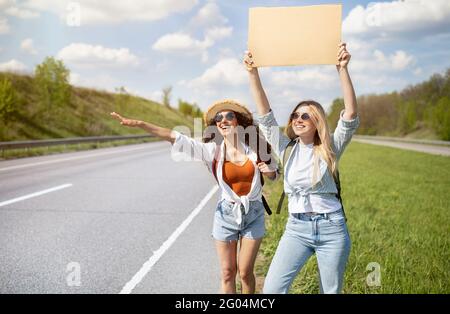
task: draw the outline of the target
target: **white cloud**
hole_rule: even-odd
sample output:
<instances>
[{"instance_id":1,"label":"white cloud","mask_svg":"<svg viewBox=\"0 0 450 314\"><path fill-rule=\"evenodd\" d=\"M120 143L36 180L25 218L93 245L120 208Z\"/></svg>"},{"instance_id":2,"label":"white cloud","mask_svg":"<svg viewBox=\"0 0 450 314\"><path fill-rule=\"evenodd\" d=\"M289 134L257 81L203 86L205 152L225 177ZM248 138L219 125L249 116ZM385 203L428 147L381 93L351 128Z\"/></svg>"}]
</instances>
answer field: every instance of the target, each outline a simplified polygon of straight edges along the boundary
<instances>
[{"instance_id":1,"label":"white cloud","mask_svg":"<svg viewBox=\"0 0 450 314\"><path fill-rule=\"evenodd\" d=\"M173 14L186 12L193 8L198 2L198 0L159 0L145 1L139 0L117 1L103 1L77 0L76 3L80 4L81 25L92 24L116 24L129 21L153 21L163 19ZM24 7L36 10L53 12L65 20L69 13L68 8L68 4L75 1L70 0L28 0Z\"/></svg>"},{"instance_id":2,"label":"white cloud","mask_svg":"<svg viewBox=\"0 0 450 314\"><path fill-rule=\"evenodd\" d=\"M354 54L349 64L349 70L357 95L368 93L376 93L389 92L402 89L406 85L408 81L405 77L412 78L417 67L417 61L416 57L403 50L397 50L392 53L386 53L374 46L370 46L370 50L365 46L358 54Z\"/></svg>"},{"instance_id":3,"label":"white cloud","mask_svg":"<svg viewBox=\"0 0 450 314\"><path fill-rule=\"evenodd\" d=\"M89 88L93 88L97 89L104 90L111 92L115 92L115 88L117 88L121 83L109 75L104 74L100 74L93 76L88 76L79 74L72 71L70 74L69 81L71 85Z\"/></svg>"},{"instance_id":4,"label":"white cloud","mask_svg":"<svg viewBox=\"0 0 450 314\"><path fill-rule=\"evenodd\" d=\"M20 7L24 4L20 3L18 4L16 0L0 0L0 12L16 17L25 19L38 17L39 13L26 9Z\"/></svg>"},{"instance_id":5,"label":"white cloud","mask_svg":"<svg viewBox=\"0 0 450 314\"><path fill-rule=\"evenodd\" d=\"M21 62L14 59L4 63L0 63L0 71L13 72L23 72L27 69L26 65Z\"/></svg>"},{"instance_id":6,"label":"white cloud","mask_svg":"<svg viewBox=\"0 0 450 314\"><path fill-rule=\"evenodd\" d=\"M208 53L208 48L212 47L218 41L230 36L231 36L234 27L223 25L229 21L221 15L219 7L216 3L209 2L198 11L195 17L191 19L188 27L183 31L163 35L152 45L152 49L163 52L172 53L189 56L200 55L203 62L207 62L209 58ZM190 33L196 28L200 28L204 29L204 40L195 39Z\"/></svg>"},{"instance_id":7,"label":"white cloud","mask_svg":"<svg viewBox=\"0 0 450 314\"><path fill-rule=\"evenodd\" d=\"M450 1L446 0L435 0L431 1L419 0L407 0L403 1L381 2L369 3L365 8L359 5L352 9L343 22L343 33L349 35L354 35L383 37L412 36L416 39L419 34L425 35L446 32L450 32Z\"/></svg>"},{"instance_id":8,"label":"white cloud","mask_svg":"<svg viewBox=\"0 0 450 314\"><path fill-rule=\"evenodd\" d=\"M411 55L409 55L405 52L401 50L396 51L395 53L388 56L386 56L383 52L379 50L374 50L373 55L374 59L372 63L366 61L366 65L365 70L370 70L374 71L375 70L379 72L384 71L400 71L405 69L415 63L415 58ZM360 70L364 70L364 68Z\"/></svg>"},{"instance_id":9,"label":"white cloud","mask_svg":"<svg viewBox=\"0 0 450 314\"><path fill-rule=\"evenodd\" d=\"M395 54L391 56L392 69L397 70L402 70L413 64L414 64L414 57L411 55L406 54L406 52L400 50L395 52Z\"/></svg>"},{"instance_id":10,"label":"white cloud","mask_svg":"<svg viewBox=\"0 0 450 314\"><path fill-rule=\"evenodd\" d=\"M21 42L21 50L30 54L35 55L37 54L37 50L34 46L33 41L31 38L27 38Z\"/></svg>"},{"instance_id":11,"label":"white cloud","mask_svg":"<svg viewBox=\"0 0 450 314\"><path fill-rule=\"evenodd\" d=\"M5 34L9 33L10 29L10 27L7 19L5 18L0 17L0 34Z\"/></svg>"},{"instance_id":12,"label":"white cloud","mask_svg":"<svg viewBox=\"0 0 450 314\"><path fill-rule=\"evenodd\" d=\"M220 40L227 37L231 36L233 29L232 27L213 27L211 28L206 30L205 35L206 40L209 40L213 42Z\"/></svg>"},{"instance_id":13,"label":"white cloud","mask_svg":"<svg viewBox=\"0 0 450 314\"><path fill-rule=\"evenodd\" d=\"M183 85L185 85L191 88L221 88L224 86L238 86L247 83L248 79L248 75L243 65L237 59L231 58L227 58L219 61L211 67L205 70L201 76L186 82L186 81L179 82Z\"/></svg>"},{"instance_id":14,"label":"white cloud","mask_svg":"<svg viewBox=\"0 0 450 314\"><path fill-rule=\"evenodd\" d=\"M0 10L2 10L3 11L12 6L16 3L15 2L14 0L0 0Z\"/></svg>"},{"instance_id":15,"label":"white cloud","mask_svg":"<svg viewBox=\"0 0 450 314\"><path fill-rule=\"evenodd\" d=\"M201 41L196 39L185 33L173 33L164 35L158 39L152 46L152 49L157 51L189 56L200 55L202 56L202 61L205 62L208 60L208 54L207 49L213 46L217 40L230 36L232 32L232 27L215 27L207 30L204 40Z\"/></svg>"},{"instance_id":16,"label":"white cloud","mask_svg":"<svg viewBox=\"0 0 450 314\"><path fill-rule=\"evenodd\" d=\"M153 44L152 49L163 52L176 53L180 52L192 55L198 54L203 52L204 50L212 45L212 41L200 41L193 38L190 35L182 33L174 33L170 34L167 34L161 37Z\"/></svg>"},{"instance_id":17,"label":"white cloud","mask_svg":"<svg viewBox=\"0 0 450 314\"><path fill-rule=\"evenodd\" d=\"M16 7L9 7L5 12L10 15L13 16L24 19L35 18L39 16L40 15L38 12L30 11L32 10L23 9Z\"/></svg>"},{"instance_id":18,"label":"white cloud","mask_svg":"<svg viewBox=\"0 0 450 314\"><path fill-rule=\"evenodd\" d=\"M59 51L57 55L58 57L68 63L85 66L92 66L96 67L101 66L115 67L136 66L139 64L138 58L130 52L128 48L122 48L116 49L108 48L98 45L92 45L81 43L72 43Z\"/></svg>"},{"instance_id":19,"label":"white cloud","mask_svg":"<svg viewBox=\"0 0 450 314\"><path fill-rule=\"evenodd\" d=\"M191 24L197 27L201 27L219 25L223 25L227 23L228 19L221 14L219 6L213 2L209 2L203 6L191 20L190 24Z\"/></svg>"}]
</instances>

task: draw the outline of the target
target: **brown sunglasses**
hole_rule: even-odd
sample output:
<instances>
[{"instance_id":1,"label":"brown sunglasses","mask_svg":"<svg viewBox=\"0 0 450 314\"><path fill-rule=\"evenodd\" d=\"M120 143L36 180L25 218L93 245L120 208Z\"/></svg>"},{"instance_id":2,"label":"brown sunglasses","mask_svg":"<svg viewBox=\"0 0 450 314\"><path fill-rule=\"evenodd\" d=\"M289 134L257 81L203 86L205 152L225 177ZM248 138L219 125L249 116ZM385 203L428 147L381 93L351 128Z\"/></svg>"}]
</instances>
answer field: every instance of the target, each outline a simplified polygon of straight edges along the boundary
<instances>
[{"instance_id":1,"label":"brown sunglasses","mask_svg":"<svg viewBox=\"0 0 450 314\"><path fill-rule=\"evenodd\" d=\"M219 113L215 115L214 120L217 123L221 122L223 119L225 115L225 117L226 120L231 121L236 118L236 114L235 116L234 112L228 112L227 114L223 115L224 114Z\"/></svg>"},{"instance_id":2,"label":"brown sunglasses","mask_svg":"<svg viewBox=\"0 0 450 314\"><path fill-rule=\"evenodd\" d=\"M306 120L305 121L310 119L310 115L307 113L305 113L301 114L297 112L293 112L290 117L291 120L295 120L299 118L299 116L302 120Z\"/></svg>"}]
</instances>

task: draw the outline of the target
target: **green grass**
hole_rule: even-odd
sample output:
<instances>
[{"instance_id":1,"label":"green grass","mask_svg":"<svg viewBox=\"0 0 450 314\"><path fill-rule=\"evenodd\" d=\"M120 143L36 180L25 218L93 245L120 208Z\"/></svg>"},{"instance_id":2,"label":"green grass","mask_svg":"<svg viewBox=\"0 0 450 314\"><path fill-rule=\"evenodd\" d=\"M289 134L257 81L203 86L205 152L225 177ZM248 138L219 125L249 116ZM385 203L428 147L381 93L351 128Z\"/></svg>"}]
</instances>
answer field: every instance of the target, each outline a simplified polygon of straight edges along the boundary
<instances>
[{"instance_id":1,"label":"green grass","mask_svg":"<svg viewBox=\"0 0 450 314\"><path fill-rule=\"evenodd\" d=\"M352 142L342 157L340 165L343 199L348 219L348 225L352 242L352 248L345 276L343 293L450 293L450 214L450 158L403 150ZM267 219L267 235L263 242L256 269L258 276L265 276L272 257L285 226L287 214L287 202L286 200L281 215L274 214ZM290 293L319 293L318 276L316 259L314 255L293 282ZM370 272L366 268L370 262L379 263L381 270L381 286L369 287L365 281ZM269 181L263 188L268 195L271 208L275 209L282 187L282 180L273 183Z\"/></svg>"},{"instance_id":2,"label":"green grass","mask_svg":"<svg viewBox=\"0 0 450 314\"><path fill-rule=\"evenodd\" d=\"M110 112L115 111L126 117L142 120L167 128L172 128L179 125L185 125L193 129L193 118L185 116L176 109L164 106L154 101L131 95L123 95L92 89L77 87L72 87L70 102L59 108L47 108L39 104L39 97L32 76L0 72L0 80L6 78L10 80L18 96L18 100L15 106L16 113L4 123L0 121L0 141L9 141L96 136L139 134L147 134L143 130L136 128L122 127L120 123L110 117Z\"/></svg>"}]
</instances>

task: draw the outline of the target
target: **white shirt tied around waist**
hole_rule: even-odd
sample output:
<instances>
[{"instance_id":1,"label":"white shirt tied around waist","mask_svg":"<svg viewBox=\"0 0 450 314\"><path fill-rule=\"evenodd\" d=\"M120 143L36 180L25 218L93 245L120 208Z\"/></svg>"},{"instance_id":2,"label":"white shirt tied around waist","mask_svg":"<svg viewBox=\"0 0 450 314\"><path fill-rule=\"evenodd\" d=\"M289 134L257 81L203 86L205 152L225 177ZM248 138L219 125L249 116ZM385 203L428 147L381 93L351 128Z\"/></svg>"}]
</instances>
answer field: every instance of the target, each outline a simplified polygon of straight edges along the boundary
<instances>
[{"instance_id":1,"label":"white shirt tied around waist","mask_svg":"<svg viewBox=\"0 0 450 314\"><path fill-rule=\"evenodd\" d=\"M176 136L175 141L172 147L172 158L175 160L189 160L194 160L203 161L212 173L212 163L216 155L216 149L220 149L216 166L216 172L218 184L221 189L221 200L225 200L230 202L234 202L232 212L236 222L239 226L242 222L242 218L241 205L243 205L245 214L249 212L250 201L261 201L262 195L262 188L259 170L257 166L257 154L248 146L244 144L246 156L251 160L254 167L254 172L250 191L247 195L239 196L235 193L223 179L223 165L225 157L225 145L223 141L218 147L215 143L203 143L178 132L173 131Z\"/></svg>"},{"instance_id":2,"label":"white shirt tied around waist","mask_svg":"<svg viewBox=\"0 0 450 314\"><path fill-rule=\"evenodd\" d=\"M336 196L337 189L332 186L335 182L330 182L330 193L326 194L322 193L318 193L312 188L313 178L314 159L313 144L303 144L297 141L286 167L287 171L284 180L285 189L289 198L288 208L290 213L302 213L309 212L328 213L336 211L340 209L341 205ZM327 164L323 161L319 159L319 167L317 177L318 184L324 184L330 180L323 177L330 175L327 168Z\"/></svg>"},{"instance_id":3,"label":"white shirt tied around waist","mask_svg":"<svg viewBox=\"0 0 450 314\"><path fill-rule=\"evenodd\" d=\"M289 200L288 208L290 213L308 212L329 213L340 209L341 205L336 196L337 190L332 174L328 171L326 162L320 158L319 163L319 173L317 177L318 182L314 186L312 181L313 161L313 145L304 145L298 141L294 145L285 167L284 190L288 196ZM266 139L271 145L274 152L280 160L283 158L284 152L291 141L288 137L281 132L272 110L266 114L259 117L259 128ZM335 153L338 161L359 125L359 117L349 120L343 118L344 109L342 110L340 116L337 126L334 132L331 136L331 147Z\"/></svg>"}]
</instances>

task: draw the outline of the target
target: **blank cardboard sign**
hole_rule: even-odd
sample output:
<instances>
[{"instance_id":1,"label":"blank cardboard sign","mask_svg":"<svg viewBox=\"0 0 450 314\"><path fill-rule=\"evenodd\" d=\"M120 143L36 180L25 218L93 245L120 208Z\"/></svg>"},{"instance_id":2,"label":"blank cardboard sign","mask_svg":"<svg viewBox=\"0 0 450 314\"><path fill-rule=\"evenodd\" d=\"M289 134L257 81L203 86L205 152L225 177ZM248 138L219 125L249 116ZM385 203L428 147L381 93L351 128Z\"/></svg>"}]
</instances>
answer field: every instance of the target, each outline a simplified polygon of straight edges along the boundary
<instances>
[{"instance_id":1,"label":"blank cardboard sign","mask_svg":"<svg viewBox=\"0 0 450 314\"><path fill-rule=\"evenodd\" d=\"M342 7L341 3L331 5L321 5L298 7L267 7L249 8L249 29L248 48L252 55L256 66L280 66L310 64L337 64L337 58L338 46L341 40L341 27Z\"/></svg>"}]
</instances>

